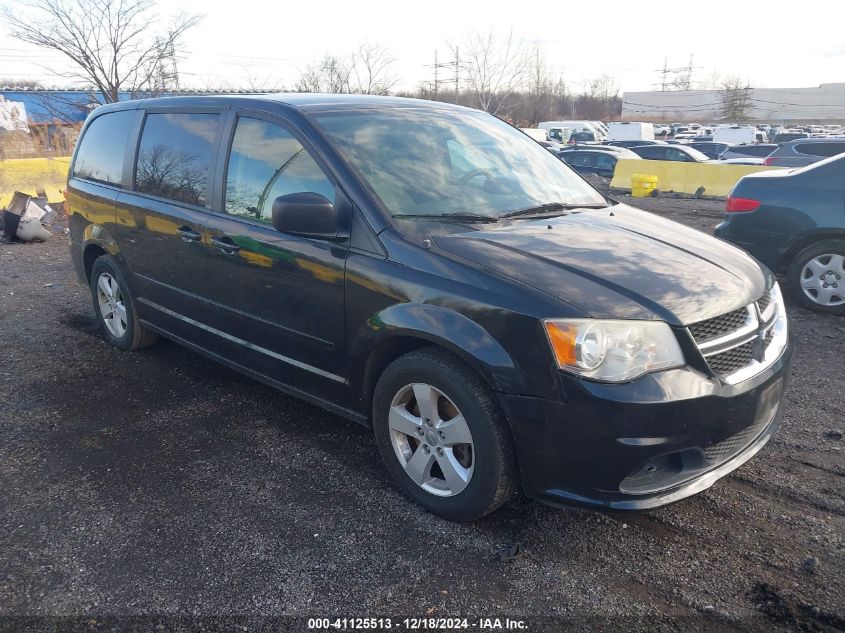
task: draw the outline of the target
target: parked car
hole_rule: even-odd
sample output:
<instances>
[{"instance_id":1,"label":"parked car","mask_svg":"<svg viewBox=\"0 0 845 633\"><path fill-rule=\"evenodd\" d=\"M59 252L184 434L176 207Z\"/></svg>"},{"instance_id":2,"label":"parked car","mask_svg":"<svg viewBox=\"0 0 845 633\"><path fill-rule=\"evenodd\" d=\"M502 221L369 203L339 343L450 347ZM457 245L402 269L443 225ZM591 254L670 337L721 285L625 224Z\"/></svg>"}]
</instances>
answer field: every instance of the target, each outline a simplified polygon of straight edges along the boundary
<instances>
[{"instance_id":1,"label":"parked car","mask_svg":"<svg viewBox=\"0 0 845 633\"><path fill-rule=\"evenodd\" d=\"M621 158L641 160L640 156L623 148L616 148L620 151L604 151L592 149L581 148L574 150L558 152L558 156L578 173L592 173L607 177L613 177L617 162Z\"/></svg>"},{"instance_id":2,"label":"parked car","mask_svg":"<svg viewBox=\"0 0 845 633\"><path fill-rule=\"evenodd\" d=\"M776 133L772 141L777 144L781 144L787 142L800 139L808 138L809 134L805 132L787 131Z\"/></svg>"},{"instance_id":3,"label":"parked car","mask_svg":"<svg viewBox=\"0 0 845 633\"><path fill-rule=\"evenodd\" d=\"M691 147L683 145L648 145L628 148L633 152L645 159L652 160L676 161L687 162L707 162L709 159L705 154Z\"/></svg>"},{"instance_id":4,"label":"parked car","mask_svg":"<svg viewBox=\"0 0 845 633\"><path fill-rule=\"evenodd\" d=\"M683 143L687 143L697 139L699 136L697 132L693 131L688 131L686 132L681 132L674 135L673 139L677 142Z\"/></svg>"},{"instance_id":5,"label":"parked car","mask_svg":"<svg viewBox=\"0 0 845 633\"><path fill-rule=\"evenodd\" d=\"M785 143L765 158L764 164L768 166L795 167L804 166L820 161L825 158L845 153L845 139L829 138L820 138L816 139L803 139Z\"/></svg>"},{"instance_id":6,"label":"parked car","mask_svg":"<svg viewBox=\"0 0 845 633\"><path fill-rule=\"evenodd\" d=\"M597 143L597 137L595 133L590 131L576 131L571 134L569 141L569 143Z\"/></svg>"},{"instance_id":7,"label":"parked car","mask_svg":"<svg viewBox=\"0 0 845 633\"><path fill-rule=\"evenodd\" d=\"M626 151L626 148L624 148L612 145L608 145L603 143L591 143L589 144L580 144L582 145L575 144L566 146L557 153L559 154L565 152L584 150L608 152L616 153Z\"/></svg>"},{"instance_id":8,"label":"parked car","mask_svg":"<svg viewBox=\"0 0 845 633\"><path fill-rule=\"evenodd\" d=\"M663 145L667 144L666 141L660 140L619 140L617 141L605 141L601 144L611 146L627 148L632 147L650 145Z\"/></svg>"},{"instance_id":9,"label":"parked car","mask_svg":"<svg viewBox=\"0 0 845 633\"><path fill-rule=\"evenodd\" d=\"M550 130L557 129L569 129L573 133L591 132L595 135L596 139L604 137L604 133L601 128L597 126L594 122L580 120L569 120L567 121L546 121L538 123L538 128ZM550 133L550 138L554 137Z\"/></svg>"},{"instance_id":10,"label":"parked car","mask_svg":"<svg viewBox=\"0 0 845 633\"><path fill-rule=\"evenodd\" d=\"M774 170L756 173L741 178L733 188L727 200L725 219L716 229L716 235L741 246L779 275L786 277L786 287L796 300L812 310L845 315L845 173L845 154L794 170Z\"/></svg>"},{"instance_id":11,"label":"parked car","mask_svg":"<svg viewBox=\"0 0 845 633\"><path fill-rule=\"evenodd\" d=\"M543 141L538 143L549 151L555 154L565 148L566 146L554 141Z\"/></svg>"},{"instance_id":12,"label":"parked car","mask_svg":"<svg viewBox=\"0 0 845 633\"><path fill-rule=\"evenodd\" d=\"M697 494L752 457L772 437L783 414L782 393L792 354L785 309L774 276L739 248L663 218L608 200L548 151L516 129L484 112L440 103L388 97L296 94L292 95L179 97L120 102L99 107L89 115L71 161L67 193L72 259L80 281L87 285L106 340L120 350L137 350L164 336L262 382L371 428L387 469L408 497L449 520L471 520L497 509L519 489L532 498L599 508L646 509ZM266 476L296 486L283 470L273 469ZM360 487L332 494L363 494ZM334 468L369 466L337 462Z\"/></svg>"},{"instance_id":13,"label":"parked car","mask_svg":"<svg viewBox=\"0 0 845 633\"><path fill-rule=\"evenodd\" d=\"M721 164L751 165L764 165L764 158L748 157L736 158L721 160Z\"/></svg>"},{"instance_id":14,"label":"parked car","mask_svg":"<svg viewBox=\"0 0 845 633\"><path fill-rule=\"evenodd\" d=\"M764 158L776 150L780 145L772 143L770 144L743 144L731 146L718 157L722 160L737 158L755 157L756 158Z\"/></svg>"},{"instance_id":15,"label":"parked car","mask_svg":"<svg viewBox=\"0 0 845 633\"><path fill-rule=\"evenodd\" d=\"M671 134L671 127L667 125L663 124L654 124L654 135L664 137Z\"/></svg>"},{"instance_id":16,"label":"parked car","mask_svg":"<svg viewBox=\"0 0 845 633\"><path fill-rule=\"evenodd\" d=\"M730 144L726 143L709 141L698 140L689 144L690 147L699 151L712 160L717 160L723 152L730 148Z\"/></svg>"}]
</instances>

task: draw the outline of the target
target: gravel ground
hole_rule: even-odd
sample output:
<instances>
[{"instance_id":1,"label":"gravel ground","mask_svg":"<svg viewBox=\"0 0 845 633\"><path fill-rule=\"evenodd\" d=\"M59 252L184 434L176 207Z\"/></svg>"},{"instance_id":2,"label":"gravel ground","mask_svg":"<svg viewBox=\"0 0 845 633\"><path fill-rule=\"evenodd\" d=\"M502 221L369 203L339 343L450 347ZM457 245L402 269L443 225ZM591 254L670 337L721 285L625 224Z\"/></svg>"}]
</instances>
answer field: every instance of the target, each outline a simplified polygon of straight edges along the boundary
<instances>
[{"instance_id":1,"label":"gravel ground","mask_svg":"<svg viewBox=\"0 0 845 633\"><path fill-rule=\"evenodd\" d=\"M639 514L608 514L572 509L554 509L521 499L474 525L450 524L420 510L400 494L386 476L369 431L258 384L167 341L138 353L121 353L108 346L98 333L88 292L73 280L66 236L44 244L0 244L0 628L10 630L77 627L81 630L127 630L134 621L143 631L174 628L172 615L194 628L202 617L357 616L473 617L496 617L527 618L529 630L563 630L568 622L583 630L845 631L843 438L845 322L791 307L798 348L781 431L757 457L701 495L666 508ZM635 201L642 207L709 231L721 216L722 202L659 198ZM305 621L249 620L246 629L267 625L305 630ZM61 616L68 620L21 620L17 616Z\"/></svg>"}]
</instances>

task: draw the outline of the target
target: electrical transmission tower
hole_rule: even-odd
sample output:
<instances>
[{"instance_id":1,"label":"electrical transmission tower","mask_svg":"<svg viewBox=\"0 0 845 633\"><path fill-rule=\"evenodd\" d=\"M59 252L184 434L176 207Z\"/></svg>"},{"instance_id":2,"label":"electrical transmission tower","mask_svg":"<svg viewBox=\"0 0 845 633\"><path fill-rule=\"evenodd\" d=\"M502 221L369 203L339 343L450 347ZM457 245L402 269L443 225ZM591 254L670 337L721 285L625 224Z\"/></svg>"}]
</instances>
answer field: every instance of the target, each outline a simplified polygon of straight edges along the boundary
<instances>
[{"instance_id":1,"label":"electrical transmission tower","mask_svg":"<svg viewBox=\"0 0 845 633\"><path fill-rule=\"evenodd\" d=\"M447 62L439 62L437 49L435 50L434 57L434 64L428 67L433 69L434 78L430 83L431 90L436 99L441 84L450 84L454 85L455 95L459 94L460 88L460 65L459 48L455 47L455 58ZM441 78L442 73L446 76ZM440 71L447 71L443 73Z\"/></svg>"},{"instance_id":2,"label":"electrical transmission tower","mask_svg":"<svg viewBox=\"0 0 845 633\"><path fill-rule=\"evenodd\" d=\"M663 68L655 71L660 74L661 80L659 84L661 91L674 90L691 90L693 86L693 76L694 70L702 67L693 66L693 56L691 53L688 65L674 68L670 68L668 64L668 58L664 58L664 63Z\"/></svg>"},{"instance_id":3,"label":"electrical transmission tower","mask_svg":"<svg viewBox=\"0 0 845 633\"><path fill-rule=\"evenodd\" d=\"M171 35L166 43L161 42L161 38L156 38L157 48L160 52L160 55L156 62L156 77L155 81L157 91L161 93L179 91L179 78L175 48L174 39Z\"/></svg>"}]
</instances>

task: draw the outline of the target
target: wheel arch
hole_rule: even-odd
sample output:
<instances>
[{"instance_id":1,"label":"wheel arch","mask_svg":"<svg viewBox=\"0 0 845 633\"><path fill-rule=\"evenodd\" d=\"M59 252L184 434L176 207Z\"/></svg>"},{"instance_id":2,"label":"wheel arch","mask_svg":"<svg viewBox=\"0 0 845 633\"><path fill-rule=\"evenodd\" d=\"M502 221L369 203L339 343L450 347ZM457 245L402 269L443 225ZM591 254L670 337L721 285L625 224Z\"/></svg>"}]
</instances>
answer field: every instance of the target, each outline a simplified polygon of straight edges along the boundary
<instances>
[{"instance_id":1,"label":"wheel arch","mask_svg":"<svg viewBox=\"0 0 845 633\"><path fill-rule=\"evenodd\" d=\"M501 344L480 325L464 315L442 307L425 304L398 304L370 317L350 344L350 385L356 405L369 416L373 392L378 379L389 364L401 356L421 347L434 346L450 352L476 372L492 391L522 391L524 380L521 371Z\"/></svg>"},{"instance_id":2,"label":"wheel arch","mask_svg":"<svg viewBox=\"0 0 845 633\"><path fill-rule=\"evenodd\" d=\"M818 230L802 236L791 245L784 255L779 263L779 273L786 273L788 270L793 260L800 252L816 243L831 240L845 240L845 229L828 228Z\"/></svg>"}]
</instances>

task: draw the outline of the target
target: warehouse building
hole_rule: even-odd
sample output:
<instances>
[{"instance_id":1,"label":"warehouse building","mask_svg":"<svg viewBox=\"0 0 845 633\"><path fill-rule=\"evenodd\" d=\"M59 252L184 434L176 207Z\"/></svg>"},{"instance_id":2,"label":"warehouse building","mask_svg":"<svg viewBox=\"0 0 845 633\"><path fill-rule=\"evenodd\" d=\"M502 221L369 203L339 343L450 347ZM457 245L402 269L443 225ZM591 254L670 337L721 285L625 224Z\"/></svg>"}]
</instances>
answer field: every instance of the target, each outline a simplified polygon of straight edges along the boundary
<instances>
[{"instance_id":1,"label":"warehouse building","mask_svg":"<svg viewBox=\"0 0 845 633\"><path fill-rule=\"evenodd\" d=\"M622 115L623 119L649 119L671 121L738 119L763 122L796 123L845 124L845 83L827 83L814 88L747 88L729 91L717 90L626 92L623 99ZM735 116L741 110L742 116Z\"/></svg>"}]
</instances>

